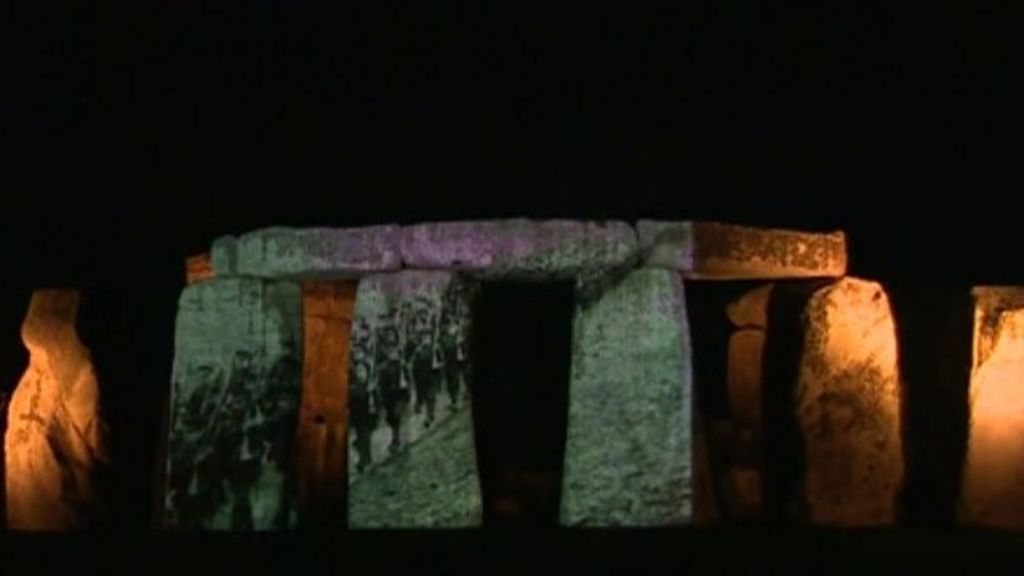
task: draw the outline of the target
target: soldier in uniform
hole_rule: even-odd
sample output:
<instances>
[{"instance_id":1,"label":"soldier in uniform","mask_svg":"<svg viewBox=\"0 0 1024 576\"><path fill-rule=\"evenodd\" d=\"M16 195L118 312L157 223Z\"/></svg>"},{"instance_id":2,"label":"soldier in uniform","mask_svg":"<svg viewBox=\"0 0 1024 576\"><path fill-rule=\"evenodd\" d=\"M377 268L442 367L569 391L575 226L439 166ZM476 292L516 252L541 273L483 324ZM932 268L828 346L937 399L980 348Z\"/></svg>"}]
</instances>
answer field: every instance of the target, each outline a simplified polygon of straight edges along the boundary
<instances>
[{"instance_id":1,"label":"soldier in uniform","mask_svg":"<svg viewBox=\"0 0 1024 576\"><path fill-rule=\"evenodd\" d=\"M409 386L403 377L401 315L400 308L393 308L385 315L376 332L378 344L375 351L374 363L376 374L376 381L379 388L383 411L392 436L389 449L392 454L397 453L402 444L401 431L402 416L409 401Z\"/></svg>"},{"instance_id":2,"label":"soldier in uniform","mask_svg":"<svg viewBox=\"0 0 1024 576\"><path fill-rule=\"evenodd\" d=\"M360 317L354 326L352 332L353 339L351 347L352 359L351 374L352 380L350 404L350 415L354 433L353 442L358 457L356 464L358 472L364 471L372 461L371 444L371 435L377 424L379 413L376 408L380 404L375 401L378 390L373 378L374 338L369 324L365 318Z\"/></svg>"},{"instance_id":3,"label":"soldier in uniform","mask_svg":"<svg viewBox=\"0 0 1024 576\"><path fill-rule=\"evenodd\" d=\"M407 332L405 352L407 378L413 383L416 396L415 407L418 414L426 412L424 426L428 427L434 422L437 391L439 383L438 372L434 365L434 335L430 301L424 297L418 297L414 300L411 312L412 316L406 324L405 328Z\"/></svg>"},{"instance_id":4,"label":"soldier in uniform","mask_svg":"<svg viewBox=\"0 0 1024 576\"><path fill-rule=\"evenodd\" d=\"M444 293L439 322L439 354L452 410L457 408L461 400L468 392L468 360L466 336L468 331L469 311L466 302L469 296L468 287L459 282L455 282Z\"/></svg>"}]
</instances>

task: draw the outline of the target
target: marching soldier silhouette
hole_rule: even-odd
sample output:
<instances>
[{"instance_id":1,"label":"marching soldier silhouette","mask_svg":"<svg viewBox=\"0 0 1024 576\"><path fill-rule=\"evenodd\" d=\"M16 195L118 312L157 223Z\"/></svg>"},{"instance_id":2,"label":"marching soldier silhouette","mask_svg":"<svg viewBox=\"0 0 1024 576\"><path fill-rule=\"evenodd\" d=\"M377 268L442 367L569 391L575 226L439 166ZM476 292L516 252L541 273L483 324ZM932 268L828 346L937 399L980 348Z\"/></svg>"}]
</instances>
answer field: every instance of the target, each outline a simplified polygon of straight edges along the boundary
<instances>
[{"instance_id":1,"label":"marching soldier silhouette","mask_svg":"<svg viewBox=\"0 0 1024 576\"><path fill-rule=\"evenodd\" d=\"M462 399L468 395L468 371L467 338L470 320L467 302L470 295L470 287L460 282L455 282L444 292L440 318L438 322L439 342L437 349L438 363L443 371L452 411L456 409Z\"/></svg>"},{"instance_id":2,"label":"marching soldier silhouette","mask_svg":"<svg viewBox=\"0 0 1024 576\"><path fill-rule=\"evenodd\" d=\"M436 313L428 298L420 296L413 300L409 321L406 326L405 367L408 380L413 383L416 396L415 405L416 413L421 414L425 412L424 427L431 426L435 418L437 394L440 382L438 369L435 365L435 336L434 329Z\"/></svg>"},{"instance_id":3,"label":"marching soldier silhouette","mask_svg":"<svg viewBox=\"0 0 1024 576\"><path fill-rule=\"evenodd\" d=\"M378 340L374 362L374 368L384 415L391 432L389 451L393 454L397 453L402 445L401 427L403 414L408 403L410 394L408 382L403 377L403 332L401 325L403 315L401 306L390 309L377 329Z\"/></svg>"},{"instance_id":4,"label":"marching soldier silhouette","mask_svg":"<svg viewBox=\"0 0 1024 576\"><path fill-rule=\"evenodd\" d=\"M350 400L350 415L354 432L353 442L358 456L355 469L359 472L365 471L372 461L371 437L379 418L377 391L374 377L373 362L376 352L376 339L370 325L365 318L358 318L353 328L351 377L353 378L352 392Z\"/></svg>"}]
</instances>

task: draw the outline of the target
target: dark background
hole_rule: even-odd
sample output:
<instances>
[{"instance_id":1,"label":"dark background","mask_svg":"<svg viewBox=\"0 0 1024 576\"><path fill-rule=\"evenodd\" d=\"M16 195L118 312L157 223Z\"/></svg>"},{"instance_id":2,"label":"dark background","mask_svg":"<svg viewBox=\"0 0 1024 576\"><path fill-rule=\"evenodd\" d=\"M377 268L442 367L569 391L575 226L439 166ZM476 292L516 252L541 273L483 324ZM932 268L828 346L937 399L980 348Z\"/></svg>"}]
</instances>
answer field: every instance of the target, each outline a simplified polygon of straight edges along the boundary
<instances>
[{"instance_id":1,"label":"dark background","mask_svg":"<svg viewBox=\"0 0 1024 576\"><path fill-rule=\"evenodd\" d=\"M838 2L781 8L754 6L599 8L421 6L394 9L379 5L319 14L266 0L243 6L182 1L138 7L12 6L2 20L3 89L0 93L1 383L9 390L25 366L16 331L32 288L78 286L102 301L91 321L95 345L122 359L111 418L136 434L116 440L124 467L114 477L124 497L114 527L123 536L101 541L0 536L3 551L18 570L63 559L102 571L124 560L183 559L176 546L223 561L250 554L323 559L360 545L355 556L378 569L402 565L475 567L487 547L524 562L521 546L548 546L614 571L724 561L841 568L862 557L882 565L900 558L943 566L1021 555L1016 536L948 533L955 459L940 448L963 440L962 379L942 366L960 361L943 337L957 325L967 288L973 284L1024 282L1015 200L1020 191L1021 98L1013 21L997 2L966 9L877 7ZM376 535L317 542L335 551L325 557L292 541L151 539L140 531L148 524L152 449L170 371L175 300L183 284L183 260L218 236L268 225L338 225L508 216L699 219L816 229L844 228L850 237L851 273L881 280L894 298L908 388L925 401L908 422L917 445L906 529L893 533L658 531L541 537Z\"/></svg>"}]
</instances>

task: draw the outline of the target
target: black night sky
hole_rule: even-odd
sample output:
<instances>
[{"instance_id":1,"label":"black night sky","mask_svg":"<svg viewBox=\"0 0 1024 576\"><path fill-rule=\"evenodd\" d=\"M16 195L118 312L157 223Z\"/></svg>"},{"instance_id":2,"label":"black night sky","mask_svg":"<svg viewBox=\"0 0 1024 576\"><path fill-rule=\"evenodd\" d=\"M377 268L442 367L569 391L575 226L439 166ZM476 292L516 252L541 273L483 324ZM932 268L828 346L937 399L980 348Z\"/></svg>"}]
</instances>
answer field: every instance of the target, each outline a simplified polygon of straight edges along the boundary
<instances>
[{"instance_id":1,"label":"black night sky","mask_svg":"<svg viewBox=\"0 0 1024 576\"><path fill-rule=\"evenodd\" d=\"M166 1L144 9L76 5L50 10L10 9L2 35L5 87L0 93L0 214L4 348L16 348L21 301L31 289L52 286L80 287L102 295L108 311L96 336L119 342L127 385L115 404L116 419L140 432L123 445L122 489L138 497L114 522L138 543L151 499L146 459L170 369L175 301L183 283L183 258L204 251L215 236L271 225L351 225L448 219L512 217L706 219L814 229L844 228L850 237L851 273L881 280L893 292L910 386L923 391L944 359L936 334L949 325L950 308L970 284L1024 282L1017 196L1021 193L1022 95L1013 21L998 8L913 11L834 2L782 9L755 5L640 9L420 6L395 10L381 4L321 15L265 0L234 11L220 4ZM603 547L621 569L636 548L659 565L675 565L673 536L583 536L578 550ZM913 517L927 527L948 521L946 486L919 478ZM689 534L697 541L680 553L705 565L730 548L727 537ZM913 433L925 438L947 427L939 412L912 417ZM755 548L779 562L820 534L785 538L779 551ZM2 351L4 387L23 369L23 358ZM943 457L925 454L921 470L945 471ZM882 557L898 553L882 539L865 541ZM427 545L403 534L395 544L421 550ZM460 562L455 544L442 542L446 561ZM854 545L840 538L834 555L844 559ZM498 554L513 556L514 543L493 541ZM246 544L231 540L230 549L242 555ZM750 545L758 533L734 535ZM368 550L391 546L373 539Z\"/></svg>"}]
</instances>

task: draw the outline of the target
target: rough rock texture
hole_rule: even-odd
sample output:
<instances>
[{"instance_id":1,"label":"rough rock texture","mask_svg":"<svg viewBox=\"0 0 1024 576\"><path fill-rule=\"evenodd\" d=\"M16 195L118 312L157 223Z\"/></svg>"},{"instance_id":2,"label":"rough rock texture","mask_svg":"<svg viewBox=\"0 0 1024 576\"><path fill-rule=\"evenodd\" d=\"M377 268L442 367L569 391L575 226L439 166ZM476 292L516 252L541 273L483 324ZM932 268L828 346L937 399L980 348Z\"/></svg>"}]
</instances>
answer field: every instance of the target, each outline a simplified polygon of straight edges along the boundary
<instances>
[{"instance_id":1,"label":"rough rock texture","mask_svg":"<svg viewBox=\"0 0 1024 576\"><path fill-rule=\"evenodd\" d=\"M8 528L22 530L64 530L90 526L100 506L95 483L96 473L107 464L106 430L100 412L100 391L90 352L79 339L76 330L80 298L76 291L47 290L34 293L22 329L22 340L30 352L30 364L10 400L5 440L7 520Z\"/></svg>"},{"instance_id":2,"label":"rough rock texture","mask_svg":"<svg viewBox=\"0 0 1024 576\"><path fill-rule=\"evenodd\" d=\"M212 278L214 273L209 254L202 254L190 257L186 261L186 283L190 284Z\"/></svg>"},{"instance_id":3,"label":"rough rock texture","mask_svg":"<svg viewBox=\"0 0 1024 576\"><path fill-rule=\"evenodd\" d=\"M402 255L405 266L411 268L456 270L470 272L479 277L494 278L516 278L546 280L571 279L581 274L599 273L603 270L631 265L637 257L637 241L633 229L624 222L587 222L563 220L533 221L522 218L498 221L432 223L410 226L403 229Z\"/></svg>"},{"instance_id":4,"label":"rough rock texture","mask_svg":"<svg viewBox=\"0 0 1024 576\"><path fill-rule=\"evenodd\" d=\"M289 282L266 282L255 279L219 278L186 287L180 299L177 321L169 432L166 504L166 525L173 528L234 530L239 531L291 528L296 522L294 440L300 400L303 335L300 286Z\"/></svg>"},{"instance_id":5,"label":"rough rock texture","mask_svg":"<svg viewBox=\"0 0 1024 576\"><path fill-rule=\"evenodd\" d=\"M304 526L344 527L347 513L347 481L348 389L350 334L355 301L356 282L319 282L303 284L304 352L302 396L297 438L299 521Z\"/></svg>"},{"instance_id":6,"label":"rough rock texture","mask_svg":"<svg viewBox=\"0 0 1024 576\"><path fill-rule=\"evenodd\" d=\"M691 416L692 374L690 344L682 281L676 272L656 269L638 269L597 291L589 289L580 291L592 296L579 299L574 328L574 346L561 515L563 525L608 526L653 526L689 523L692 515Z\"/></svg>"},{"instance_id":7,"label":"rough rock texture","mask_svg":"<svg viewBox=\"0 0 1024 576\"><path fill-rule=\"evenodd\" d=\"M1024 528L1024 287L980 287L972 292L975 302L974 347L970 388L970 416L968 449L964 468L959 517L964 523L1006 528Z\"/></svg>"},{"instance_id":8,"label":"rough rock texture","mask_svg":"<svg viewBox=\"0 0 1024 576\"><path fill-rule=\"evenodd\" d=\"M668 222L642 220L636 225L641 252L645 265L680 270L686 278L723 280L820 277L837 277L845 274L847 263L845 235L841 232L827 233L814 233L777 229L764 229L707 222Z\"/></svg>"},{"instance_id":9,"label":"rough rock texture","mask_svg":"<svg viewBox=\"0 0 1024 576\"><path fill-rule=\"evenodd\" d=\"M902 486L904 472L901 435L900 405L902 394L898 366L895 328L887 296L879 284L851 278L845 278L816 291L809 300L803 315L804 339L795 398L796 419L802 435L805 464L803 494L809 520L814 523L848 526L889 524L896 520L898 493Z\"/></svg>"},{"instance_id":10,"label":"rough rock texture","mask_svg":"<svg viewBox=\"0 0 1024 576\"><path fill-rule=\"evenodd\" d=\"M482 505L476 459L468 383L471 304L476 286L449 272L411 271L364 277L359 284L352 336L350 395L349 520L351 528L414 528L476 526L481 522Z\"/></svg>"},{"instance_id":11,"label":"rough rock texture","mask_svg":"<svg viewBox=\"0 0 1024 576\"><path fill-rule=\"evenodd\" d=\"M230 240L223 239L214 244L213 262L217 273L221 276L221 263L235 274L267 278L298 279L337 279L352 278L370 273L396 270L401 267L400 246L400 229L392 224L368 227L339 229L325 228L268 228L241 235L233 247Z\"/></svg>"}]
</instances>

